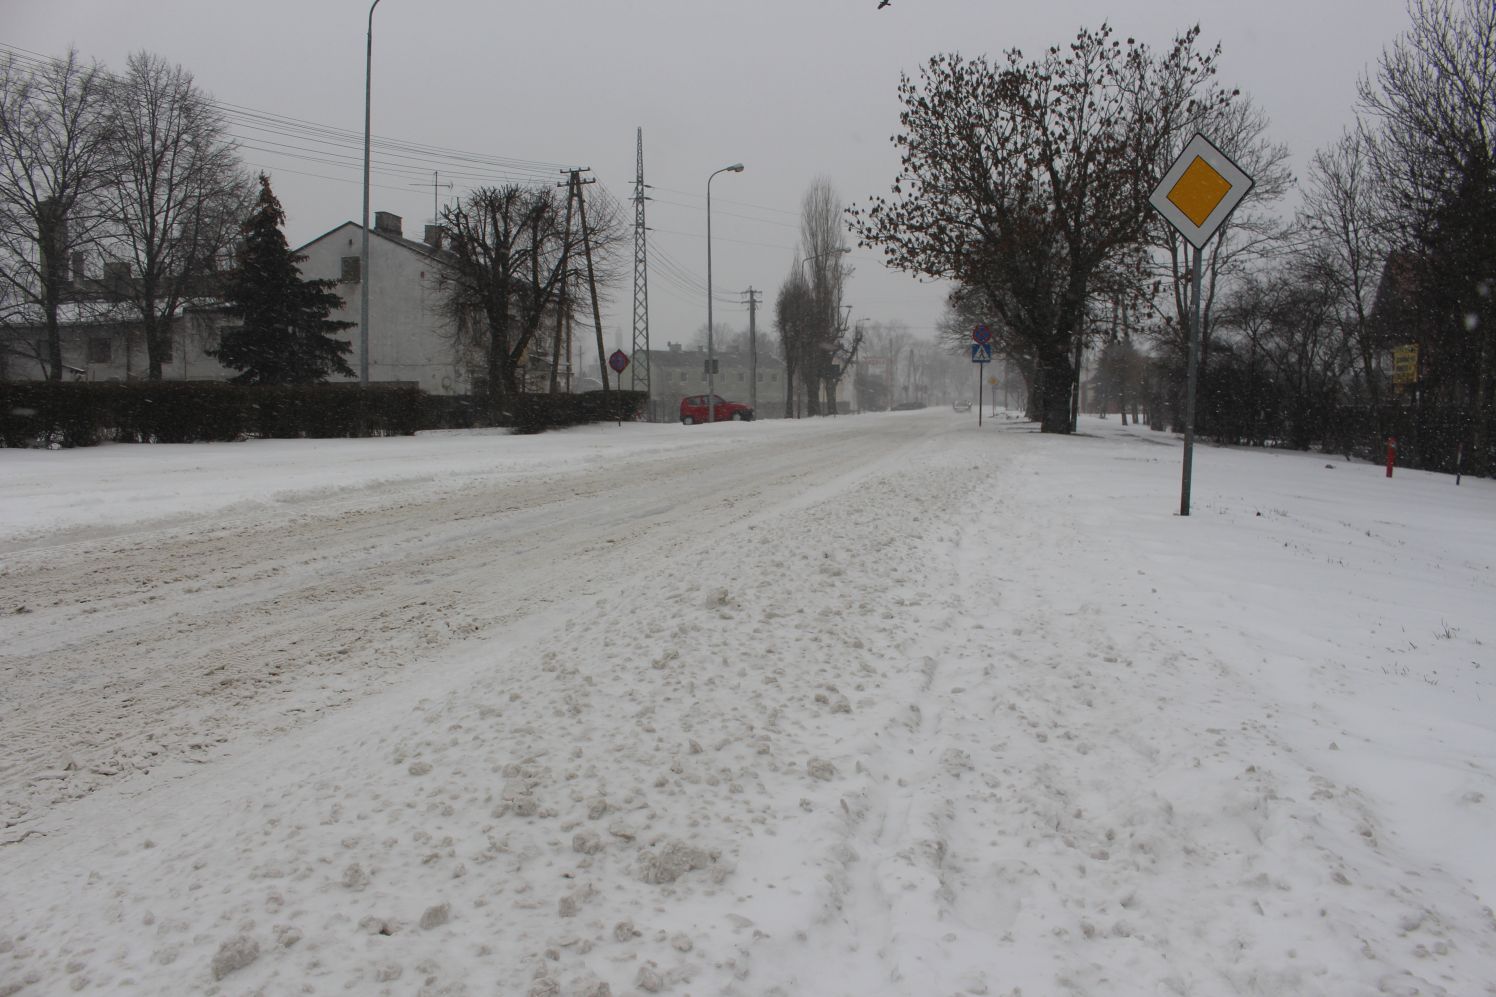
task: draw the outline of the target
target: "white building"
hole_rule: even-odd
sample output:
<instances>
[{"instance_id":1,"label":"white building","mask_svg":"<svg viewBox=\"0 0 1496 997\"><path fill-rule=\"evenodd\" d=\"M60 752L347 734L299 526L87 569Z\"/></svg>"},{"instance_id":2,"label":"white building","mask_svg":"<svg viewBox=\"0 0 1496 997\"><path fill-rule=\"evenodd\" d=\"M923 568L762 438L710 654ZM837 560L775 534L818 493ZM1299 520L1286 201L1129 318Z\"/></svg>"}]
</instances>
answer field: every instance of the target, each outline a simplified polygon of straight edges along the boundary
<instances>
[{"instance_id":1,"label":"white building","mask_svg":"<svg viewBox=\"0 0 1496 997\"><path fill-rule=\"evenodd\" d=\"M444 279L440 271L441 229L426 225L424 242L404 238L400 216L377 211L369 242L370 271L369 376L370 383L398 383L417 387L436 395L468 394L468 371L459 354L451 326L443 308ZM329 317L355 324L337 335L348 338L354 349L345 359L356 372L360 369L361 245L362 226L350 220L295 250L308 258L300 265L303 277L336 280L335 292L343 299L343 306Z\"/></svg>"},{"instance_id":2,"label":"white building","mask_svg":"<svg viewBox=\"0 0 1496 997\"><path fill-rule=\"evenodd\" d=\"M466 394L469 390L467 365L461 363L442 304L442 277L439 272L440 230L428 225L423 243L403 238L399 216L380 212L370 236L370 382L413 385L433 394ZM128 382L146 378L148 369L143 337L116 295L109 294L110 282L130 280L128 270L106 273L104 280L86 278L81 257L74 259L75 285L83 301L66 307L61 334L66 379ZM329 316L355 325L334 335L354 346L346 360L356 373L359 369L360 257L361 225L349 221L295 250L306 257L300 268L303 277L332 280L343 304ZM165 380L228 380L236 374L205 352L218 347L223 331L238 323L207 301L174 318L170 347L161 372ZM40 327L9 328L0 340L0 375L20 381L45 377L46 344Z\"/></svg>"}]
</instances>

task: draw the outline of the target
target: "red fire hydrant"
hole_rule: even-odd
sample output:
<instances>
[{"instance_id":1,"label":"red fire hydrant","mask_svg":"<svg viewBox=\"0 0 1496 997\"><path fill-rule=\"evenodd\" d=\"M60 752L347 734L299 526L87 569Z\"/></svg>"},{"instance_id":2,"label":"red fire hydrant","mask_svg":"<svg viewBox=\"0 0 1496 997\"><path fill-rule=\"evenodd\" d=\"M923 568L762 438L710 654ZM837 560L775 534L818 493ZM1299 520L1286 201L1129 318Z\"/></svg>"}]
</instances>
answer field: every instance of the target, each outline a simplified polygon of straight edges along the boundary
<instances>
[{"instance_id":1,"label":"red fire hydrant","mask_svg":"<svg viewBox=\"0 0 1496 997\"><path fill-rule=\"evenodd\" d=\"M1386 477L1389 478L1393 477L1397 446L1396 437L1388 437L1387 441L1386 458Z\"/></svg>"}]
</instances>

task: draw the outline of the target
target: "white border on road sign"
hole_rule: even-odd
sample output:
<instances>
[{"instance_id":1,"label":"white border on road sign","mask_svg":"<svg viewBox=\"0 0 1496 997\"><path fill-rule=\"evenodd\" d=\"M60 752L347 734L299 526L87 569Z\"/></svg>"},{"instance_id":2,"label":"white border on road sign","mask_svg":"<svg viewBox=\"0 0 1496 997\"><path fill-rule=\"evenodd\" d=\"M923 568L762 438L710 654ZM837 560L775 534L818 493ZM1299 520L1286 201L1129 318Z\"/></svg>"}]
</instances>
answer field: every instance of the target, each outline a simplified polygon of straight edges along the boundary
<instances>
[{"instance_id":1,"label":"white border on road sign","mask_svg":"<svg viewBox=\"0 0 1496 997\"><path fill-rule=\"evenodd\" d=\"M1201 133L1196 133L1150 196L1149 202L1183 237L1198 249L1203 249L1229 215L1252 188L1255 182ZM1230 189L1202 225L1198 226L1168 199L1168 195L1197 158L1202 159L1230 184Z\"/></svg>"}]
</instances>

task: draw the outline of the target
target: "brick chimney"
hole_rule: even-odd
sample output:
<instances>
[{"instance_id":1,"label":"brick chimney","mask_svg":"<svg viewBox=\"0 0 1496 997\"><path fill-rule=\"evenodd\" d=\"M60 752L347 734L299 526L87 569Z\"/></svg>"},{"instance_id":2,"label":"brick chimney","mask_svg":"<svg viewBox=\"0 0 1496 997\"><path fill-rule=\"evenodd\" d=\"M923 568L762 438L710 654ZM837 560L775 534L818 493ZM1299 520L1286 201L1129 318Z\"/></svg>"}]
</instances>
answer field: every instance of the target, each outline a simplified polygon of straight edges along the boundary
<instances>
[{"instance_id":1,"label":"brick chimney","mask_svg":"<svg viewBox=\"0 0 1496 997\"><path fill-rule=\"evenodd\" d=\"M434 249L441 249L443 242L443 228L439 225L425 225L423 241Z\"/></svg>"},{"instance_id":2,"label":"brick chimney","mask_svg":"<svg viewBox=\"0 0 1496 997\"><path fill-rule=\"evenodd\" d=\"M397 237L403 237L402 218L395 214L379 210L375 215L375 230L379 232Z\"/></svg>"}]
</instances>

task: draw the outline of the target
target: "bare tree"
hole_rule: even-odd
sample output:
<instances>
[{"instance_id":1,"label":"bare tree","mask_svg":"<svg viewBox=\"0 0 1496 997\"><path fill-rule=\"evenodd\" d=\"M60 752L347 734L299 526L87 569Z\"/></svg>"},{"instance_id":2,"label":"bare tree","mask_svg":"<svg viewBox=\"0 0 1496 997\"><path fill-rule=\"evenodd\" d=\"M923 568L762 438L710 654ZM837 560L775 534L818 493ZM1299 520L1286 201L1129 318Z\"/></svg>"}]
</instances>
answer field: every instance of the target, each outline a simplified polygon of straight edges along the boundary
<instances>
[{"instance_id":1,"label":"bare tree","mask_svg":"<svg viewBox=\"0 0 1496 997\"><path fill-rule=\"evenodd\" d=\"M49 379L60 379L63 372L59 314L71 293L70 255L93 241L101 224L100 195L107 180L110 149L106 76L96 64L83 65L74 51L64 58L31 65L10 54L0 55L0 279L4 284L5 318L10 324L7 347L34 355ZM46 336L40 349L18 342L19 331L41 326Z\"/></svg>"},{"instance_id":2,"label":"bare tree","mask_svg":"<svg viewBox=\"0 0 1496 997\"><path fill-rule=\"evenodd\" d=\"M1374 76L1362 80L1359 87L1360 110L1376 129L1369 151L1405 242L1415 241L1438 208L1451 200L1465 174L1472 147L1482 146L1489 157L1493 151L1493 130L1496 126L1496 3L1491 0L1410 0L1411 25L1408 32L1384 52Z\"/></svg>"},{"instance_id":3,"label":"bare tree","mask_svg":"<svg viewBox=\"0 0 1496 997\"><path fill-rule=\"evenodd\" d=\"M1431 376L1420 392L1421 404L1437 393L1446 403L1467 407L1472 472L1487 473L1491 470L1491 435L1496 417L1496 240L1496 50L1496 0L1410 0L1410 30L1383 54L1375 75L1360 82L1360 105L1373 139L1368 146L1386 208L1395 255L1403 259L1416 310L1430 327L1428 356L1420 361Z\"/></svg>"},{"instance_id":4,"label":"bare tree","mask_svg":"<svg viewBox=\"0 0 1496 997\"><path fill-rule=\"evenodd\" d=\"M1046 432L1069 432L1071 391L1076 374L1072 351L1096 273L1113 258L1143 240L1151 220L1146 198L1154 182L1153 169L1171 140L1165 123L1186 117L1192 107L1226 104L1231 96L1210 85L1218 51L1196 51L1198 28L1183 34L1161 55L1130 39L1122 44L1105 24L1031 61L1013 49L1001 65L954 55L934 56L917 81L905 77L900 84L902 169L889 198L879 197L852 213L861 244L881 247L890 265L922 274L953 279L979 297L982 310L1006 326L1036 360L1031 392Z\"/></svg>"},{"instance_id":5,"label":"bare tree","mask_svg":"<svg viewBox=\"0 0 1496 997\"><path fill-rule=\"evenodd\" d=\"M1116 401L1122 425L1127 425L1130 413L1134 422L1140 421L1139 412L1145 392L1146 360L1135 341L1137 331L1136 318L1138 311L1136 300L1120 295L1109 301L1110 311L1098 324L1098 335L1103 339L1096 378L1097 397L1095 407L1104 417L1112 400Z\"/></svg>"},{"instance_id":6,"label":"bare tree","mask_svg":"<svg viewBox=\"0 0 1496 997\"><path fill-rule=\"evenodd\" d=\"M480 188L441 212L449 251L441 260L447 307L459 345L476 356L484 371L491 403L501 410L522 390L519 373L532 355L543 355L544 318L554 316L567 276L587 250L579 225L567 229L564 206L553 189L514 185ZM603 284L616 277L609 260L621 240L622 229L613 203L602 200L590 220L591 250Z\"/></svg>"},{"instance_id":7,"label":"bare tree","mask_svg":"<svg viewBox=\"0 0 1496 997\"><path fill-rule=\"evenodd\" d=\"M1223 430L1217 418L1214 437L1221 442L1266 446L1269 436L1282 430L1280 380L1284 354L1280 348L1286 330L1295 320L1292 307L1296 297L1302 301L1301 288L1280 269L1255 272L1232 284L1223 296L1217 315L1218 327L1226 343L1223 353L1235 364L1232 404L1234 416L1230 430Z\"/></svg>"},{"instance_id":8,"label":"bare tree","mask_svg":"<svg viewBox=\"0 0 1496 997\"><path fill-rule=\"evenodd\" d=\"M145 52L130 55L125 74L111 87L112 178L108 196L112 230L105 252L128 267L131 275L115 289L135 314L145 336L149 380L161 379L163 358L170 353L172 321L189 298L211 296L216 259L231 243L239 221L250 209L252 184L241 168L219 112L186 70Z\"/></svg>"},{"instance_id":9,"label":"bare tree","mask_svg":"<svg viewBox=\"0 0 1496 997\"><path fill-rule=\"evenodd\" d=\"M1230 284L1259 267L1289 244L1293 223L1280 217L1275 207L1293 186L1288 147L1268 138L1269 124L1266 114L1244 95L1228 103L1187 105L1178 109L1178 116L1167 124L1173 138L1154 167L1155 175L1162 176L1180 149L1197 131L1205 134L1254 180L1251 195L1219 228L1216 236L1202 253L1202 296L1199 364L1206 371L1213 342L1217 301ZM1161 315L1171 321L1153 327L1167 337L1159 345L1167 352L1169 369L1178 375L1174 387L1181 393L1188 350L1194 248L1157 215L1153 215L1150 241L1158 252L1146 276L1158 280L1165 292Z\"/></svg>"},{"instance_id":10,"label":"bare tree","mask_svg":"<svg viewBox=\"0 0 1496 997\"><path fill-rule=\"evenodd\" d=\"M1327 439L1331 414L1339 400L1350 355L1336 325L1334 288L1316 275L1277 275L1272 278L1283 286L1276 290L1263 350L1269 368L1280 387L1288 445L1307 450L1314 441Z\"/></svg>"},{"instance_id":11,"label":"bare tree","mask_svg":"<svg viewBox=\"0 0 1496 997\"><path fill-rule=\"evenodd\" d=\"M798 417L800 411L796 405L796 381L807 382L804 364L810 351L807 344L813 343L817 332L818 310L812 286L805 274L801 259L797 255L777 294L775 304L775 322L785 367L785 418Z\"/></svg>"},{"instance_id":12,"label":"bare tree","mask_svg":"<svg viewBox=\"0 0 1496 997\"><path fill-rule=\"evenodd\" d=\"M1366 137L1359 129L1346 132L1336 143L1317 152L1312 161L1301 210L1301 227L1305 233L1304 267L1321 273L1335 296L1342 332L1359 364L1359 377L1369 411L1375 414L1380 403L1385 350L1384 334L1371 322L1377 286L1388 257L1384 210L1375 184Z\"/></svg>"},{"instance_id":13,"label":"bare tree","mask_svg":"<svg viewBox=\"0 0 1496 997\"><path fill-rule=\"evenodd\" d=\"M802 198L800 247L807 271L813 304L807 338L801 343L802 353L799 365L806 398L807 415L819 415L823 393L831 414L836 412L836 387L845 366L855 359L857 343L843 343L846 327L842 307L845 284L852 271L844 262L847 247L844 226L844 208L828 178L817 177Z\"/></svg>"}]
</instances>

